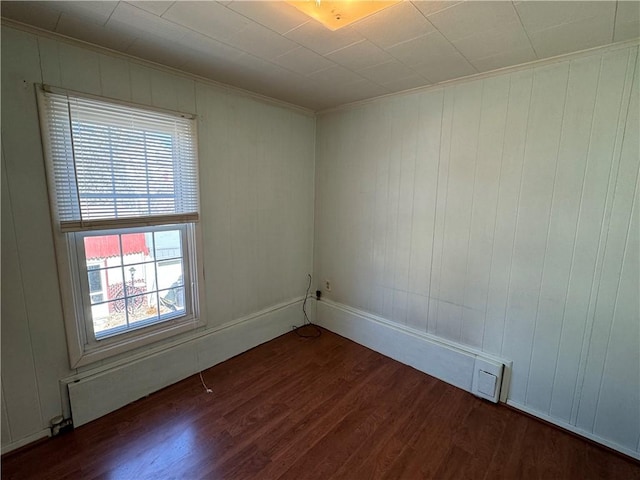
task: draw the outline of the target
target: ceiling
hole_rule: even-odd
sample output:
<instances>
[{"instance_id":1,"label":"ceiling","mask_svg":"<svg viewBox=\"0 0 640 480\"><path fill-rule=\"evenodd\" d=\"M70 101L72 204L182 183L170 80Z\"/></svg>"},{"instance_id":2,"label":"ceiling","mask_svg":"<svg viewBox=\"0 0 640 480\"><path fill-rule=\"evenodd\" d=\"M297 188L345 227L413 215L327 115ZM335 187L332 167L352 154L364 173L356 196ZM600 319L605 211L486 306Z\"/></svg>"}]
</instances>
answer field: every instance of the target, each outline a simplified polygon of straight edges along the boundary
<instances>
[{"instance_id":1,"label":"ceiling","mask_svg":"<svg viewBox=\"0 0 640 480\"><path fill-rule=\"evenodd\" d=\"M640 37L640 1L405 1L337 31L328 30L293 7L281 1L236 1L120 1L78 2L69 1L17 2L1 1L1 12L4 17L268 96L318 111L347 103L563 54Z\"/></svg>"}]
</instances>

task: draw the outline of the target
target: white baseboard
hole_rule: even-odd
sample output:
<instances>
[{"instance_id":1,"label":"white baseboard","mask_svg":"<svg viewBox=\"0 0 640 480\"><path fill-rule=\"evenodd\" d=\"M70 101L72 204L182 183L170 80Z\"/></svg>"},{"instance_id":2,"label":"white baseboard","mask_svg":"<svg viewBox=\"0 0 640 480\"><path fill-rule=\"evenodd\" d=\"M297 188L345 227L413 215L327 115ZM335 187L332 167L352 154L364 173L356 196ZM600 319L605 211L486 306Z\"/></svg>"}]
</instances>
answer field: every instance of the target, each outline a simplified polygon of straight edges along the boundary
<instances>
[{"instance_id":1,"label":"white baseboard","mask_svg":"<svg viewBox=\"0 0 640 480\"><path fill-rule=\"evenodd\" d=\"M50 429L44 429L42 430L16 441L11 442L6 444L2 446L1 450L1 454L3 455L19 448L27 445L43 438L50 437L51 433Z\"/></svg>"},{"instance_id":2,"label":"white baseboard","mask_svg":"<svg viewBox=\"0 0 640 480\"><path fill-rule=\"evenodd\" d=\"M459 344L404 326L396 324L378 316L341 304L328 300L317 301L316 324L394 359L471 393L475 361L478 358L504 364L505 368L500 396L501 401L506 401L511 362Z\"/></svg>"},{"instance_id":3,"label":"white baseboard","mask_svg":"<svg viewBox=\"0 0 640 480\"><path fill-rule=\"evenodd\" d=\"M587 431L582 430L573 425L545 414L520 403L510 400L506 400L508 405L520 410L540 419L588 439L612 449L620 452L630 457L640 460L640 452L632 450L626 447L620 445Z\"/></svg>"},{"instance_id":4,"label":"white baseboard","mask_svg":"<svg viewBox=\"0 0 640 480\"><path fill-rule=\"evenodd\" d=\"M163 388L290 331L293 325L301 324L302 300L298 299L291 302L280 304L212 330L201 332L195 337L172 346L125 363L110 368L87 372L62 380L67 384L74 427L78 427Z\"/></svg>"}]
</instances>

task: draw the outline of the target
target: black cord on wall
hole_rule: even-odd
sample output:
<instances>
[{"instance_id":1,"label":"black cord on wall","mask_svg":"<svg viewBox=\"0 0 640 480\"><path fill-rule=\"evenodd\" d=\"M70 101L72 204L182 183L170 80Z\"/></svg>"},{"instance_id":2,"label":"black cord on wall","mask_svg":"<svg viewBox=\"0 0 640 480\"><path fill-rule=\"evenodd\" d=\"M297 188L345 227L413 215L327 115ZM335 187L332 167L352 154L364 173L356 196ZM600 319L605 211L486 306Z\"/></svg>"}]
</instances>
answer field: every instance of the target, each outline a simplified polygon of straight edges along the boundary
<instances>
[{"instance_id":1,"label":"black cord on wall","mask_svg":"<svg viewBox=\"0 0 640 480\"><path fill-rule=\"evenodd\" d=\"M305 338L316 338L321 336L322 332L320 328L309 320L308 315L306 311L306 305L312 281L312 276L308 273L309 281L302 307L304 316L304 321L302 325L294 329L295 333L300 337ZM312 333L302 333L301 330L304 329L308 330L310 329L305 327L311 327Z\"/></svg>"}]
</instances>

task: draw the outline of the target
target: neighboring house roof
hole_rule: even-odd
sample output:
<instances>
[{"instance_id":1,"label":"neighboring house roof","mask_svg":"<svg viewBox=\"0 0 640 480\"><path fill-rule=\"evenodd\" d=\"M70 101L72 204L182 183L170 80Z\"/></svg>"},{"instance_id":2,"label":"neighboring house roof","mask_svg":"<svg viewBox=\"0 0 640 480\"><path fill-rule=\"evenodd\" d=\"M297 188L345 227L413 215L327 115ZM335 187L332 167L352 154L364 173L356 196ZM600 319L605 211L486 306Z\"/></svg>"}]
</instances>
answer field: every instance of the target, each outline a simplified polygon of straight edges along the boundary
<instances>
[{"instance_id":1,"label":"neighboring house roof","mask_svg":"<svg viewBox=\"0 0 640 480\"><path fill-rule=\"evenodd\" d=\"M120 255L120 244L118 235L108 235L106 236L85 237L85 253L87 259L95 259L111 257ZM149 251L144 233L138 233L134 234L121 235L122 243L122 254L127 255L141 253L148 255Z\"/></svg>"}]
</instances>

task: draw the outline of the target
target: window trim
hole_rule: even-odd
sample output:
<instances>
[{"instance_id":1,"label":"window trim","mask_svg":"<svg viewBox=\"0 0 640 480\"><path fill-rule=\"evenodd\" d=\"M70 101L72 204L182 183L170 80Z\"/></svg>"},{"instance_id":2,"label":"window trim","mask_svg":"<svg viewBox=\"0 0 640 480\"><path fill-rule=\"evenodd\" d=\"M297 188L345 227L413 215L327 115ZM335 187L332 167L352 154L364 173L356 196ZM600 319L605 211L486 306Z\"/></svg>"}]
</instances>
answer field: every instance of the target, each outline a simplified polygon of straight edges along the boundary
<instances>
[{"instance_id":1,"label":"window trim","mask_svg":"<svg viewBox=\"0 0 640 480\"><path fill-rule=\"evenodd\" d=\"M78 251L78 242L68 238L72 233L57 232L53 237L56 247L61 296L70 363L70 368L77 368L169 338L199 329L206 325L205 303L202 301L204 289L204 271L201 252L202 235L199 223L187 224L187 235L191 236L190 246L184 254L184 262L190 264L191 304L193 309L189 318L181 317L181 321L164 321L105 338L93 343L88 341L85 323L84 303L81 290L75 286L81 282L82 270L79 265Z\"/></svg>"},{"instance_id":2,"label":"window trim","mask_svg":"<svg viewBox=\"0 0 640 480\"><path fill-rule=\"evenodd\" d=\"M51 201L52 188L51 181L47 172L53 238L55 247L59 286L70 368L75 369L141 348L157 342L199 330L207 324L206 304L203 300L205 290L202 245L202 230L200 219L177 215L165 218L149 218L149 222L140 222L137 226L143 225L142 229L151 226L181 223L189 225L190 245L188 255L184 254L184 262L190 264L191 272L191 302L193 306L192 317L188 320L177 322L161 322L112 337L118 340L102 342L99 348L87 348L86 334L84 326L83 303L81 295L74 285L80 281L76 242L70 241L68 236L75 234L62 232L59 224L55 201ZM35 85L37 98L44 91L94 99L111 103L177 115L196 120L198 115L174 111L154 106L45 85ZM123 219L118 225L112 225L110 221L86 227L88 233L97 229L106 231L133 227L128 220ZM46 155L47 141L42 121L40 123L44 165L48 162ZM194 138L197 163L198 143L199 145L197 120L194 124Z\"/></svg>"}]
</instances>

